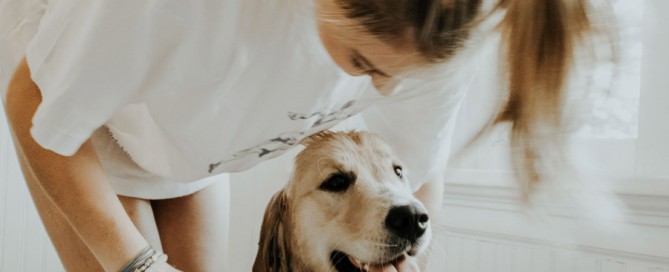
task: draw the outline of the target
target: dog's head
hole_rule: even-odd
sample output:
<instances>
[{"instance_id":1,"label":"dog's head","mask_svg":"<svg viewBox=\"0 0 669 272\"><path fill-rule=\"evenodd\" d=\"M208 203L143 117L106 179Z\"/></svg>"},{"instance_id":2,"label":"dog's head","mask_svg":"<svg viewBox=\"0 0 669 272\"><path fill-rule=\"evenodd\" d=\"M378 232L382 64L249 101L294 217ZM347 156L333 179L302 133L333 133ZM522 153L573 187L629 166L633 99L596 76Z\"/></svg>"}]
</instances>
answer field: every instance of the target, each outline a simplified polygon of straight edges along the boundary
<instances>
[{"instance_id":1,"label":"dog's head","mask_svg":"<svg viewBox=\"0 0 669 272\"><path fill-rule=\"evenodd\" d=\"M372 134L360 132L324 132L312 136L303 141L305 148L296 158L293 177L286 187L275 195L266 211L261 233L260 246L253 271L359 271L367 265L387 264L408 255L415 255L426 247L431 235L426 209L413 195L402 163L379 137Z\"/></svg>"}]
</instances>

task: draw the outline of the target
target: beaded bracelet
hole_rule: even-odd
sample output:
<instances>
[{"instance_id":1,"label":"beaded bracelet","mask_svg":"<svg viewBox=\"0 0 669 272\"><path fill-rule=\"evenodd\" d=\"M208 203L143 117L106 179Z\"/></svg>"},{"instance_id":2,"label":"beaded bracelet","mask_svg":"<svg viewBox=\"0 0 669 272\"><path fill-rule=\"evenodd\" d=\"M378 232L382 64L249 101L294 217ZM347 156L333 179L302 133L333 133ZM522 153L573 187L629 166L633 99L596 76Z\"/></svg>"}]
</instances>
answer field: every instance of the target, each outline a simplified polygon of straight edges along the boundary
<instances>
[{"instance_id":1,"label":"beaded bracelet","mask_svg":"<svg viewBox=\"0 0 669 272\"><path fill-rule=\"evenodd\" d=\"M167 261L167 255L161 252L157 251L150 246L148 246L145 248L122 269L121 268L120 272L148 272L152 271L151 266L158 263Z\"/></svg>"},{"instance_id":2,"label":"beaded bracelet","mask_svg":"<svg viewBox=\"0 0 669 272\"><path fill-rule=\"evenodd\" d=\"M119 271L121 272L133 272L138 263L153 254L153 248L149 245L143 249L127 264Z\"/></svg>"},{"instance_id":3,"label":"beaded bracelet","mask_svg":"<svg viewBox=\"0 0 669 272\"><path fill-rule=\"evenodd\" d=\"M133 272L150 272L152 271L151 266L158 263L167 261L167 255L161 252L156 251L155 254L145 260L143 264Z\"/></svg>"}]
</instances>

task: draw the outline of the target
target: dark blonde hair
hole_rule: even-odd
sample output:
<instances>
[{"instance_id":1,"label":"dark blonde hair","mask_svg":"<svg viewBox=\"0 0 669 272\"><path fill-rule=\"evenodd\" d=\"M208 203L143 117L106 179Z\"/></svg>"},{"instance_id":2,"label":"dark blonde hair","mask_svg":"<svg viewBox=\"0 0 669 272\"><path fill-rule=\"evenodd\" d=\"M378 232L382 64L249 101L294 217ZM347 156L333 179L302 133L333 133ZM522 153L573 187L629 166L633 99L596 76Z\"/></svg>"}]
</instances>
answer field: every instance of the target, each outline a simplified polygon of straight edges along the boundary
<instances>
[{"instance_id":1,"label":"dark blonde hair","mask_svg":"<svg viewBox=\"0 0 669 272\"><path fill-rule=\"evenodd\" d=\"M501 31L506 52L508 87L508 99L494 120L494 124L508 122L512 123L511 142L514 152L513 157L514 165L520 178L522 191L527 196L542 177L537 164L540 148L546 142L539 139L546 135L555 134L561 125L565 81L569 70L577 43L590 27L585 1L581 0L499 0L491 11L483 12L481 0L337 0L349 18L356 20L369 32L390 43L395 42L408 29L412 30L414 44L429 63L449 60L463 45L471 28L497 10L506 13L497 28Z\"/></svg>"}]
</instances>

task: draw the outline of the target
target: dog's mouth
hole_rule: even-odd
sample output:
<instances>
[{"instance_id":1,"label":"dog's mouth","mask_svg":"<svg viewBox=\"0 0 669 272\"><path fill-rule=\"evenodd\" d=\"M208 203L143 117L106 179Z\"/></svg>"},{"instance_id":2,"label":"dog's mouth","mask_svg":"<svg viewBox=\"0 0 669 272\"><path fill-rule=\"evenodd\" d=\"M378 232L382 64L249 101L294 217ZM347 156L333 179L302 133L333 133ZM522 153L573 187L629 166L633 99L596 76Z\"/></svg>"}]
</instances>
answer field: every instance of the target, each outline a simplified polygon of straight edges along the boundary
<instances>
[{"instance_id":1,"label":"dog's mouth","mask_svg":"<svg viewBox=\"0 0 669 272\"><path fill-rule=\"evenodd\" d=\"M388 261L381 263L366 263L359 260L341 251L336 250L331 253L330 260L337 272L364 272L368 270L373 267L381 267L402 261L406 256L405 252L401 252L396 256Z\"/></svg>"}]
</instances>

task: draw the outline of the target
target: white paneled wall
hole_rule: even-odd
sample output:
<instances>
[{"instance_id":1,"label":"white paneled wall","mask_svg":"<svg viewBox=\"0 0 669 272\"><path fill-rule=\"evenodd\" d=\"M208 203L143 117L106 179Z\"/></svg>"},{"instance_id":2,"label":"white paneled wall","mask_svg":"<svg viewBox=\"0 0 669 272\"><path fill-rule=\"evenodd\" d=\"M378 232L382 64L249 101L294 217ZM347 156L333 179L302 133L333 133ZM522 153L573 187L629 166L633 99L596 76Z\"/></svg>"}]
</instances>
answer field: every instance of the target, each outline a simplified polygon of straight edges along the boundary
<instances>
[{"instance_id":1,"label":"white paneled wall","mask_svg":"<svg viewBox=\"0 0 669 272\"><path fill-rule=\"evenodd\" d=\"M614 195L603 195L588 194L590 200L601 197L602 202L590 201L587 205L599 205L597 209L562 201L556 198L551 201L537 201L530 210L518 198L514 187L499 181L507 178L500 173L492 174L479 172L451 171L447 176L444 211L437 244L443 246L442 257L433 260L446 259L441 270L433 266L433 271L483 272L491 271L594 272L638 272L669 271L669 198L666 194L667 180L660 185L648 180L625 180L627 184L636 183L637 188L626 186ZM606 211L605 202L620 204L612 211ZM573 192L562 191L563 196Z\"/></svg>"},{"instance_id":2,"label":"white paneled wall","mask_svg":"<svg viewBox=\"0 0 669 272\"><path fill-rule=\"evenodd\" d=\"M646 261L603 254L597 254L580 251L576 249L566 249L508 239L499 239L477 235L451 233L442 237L441 241L445 246L446 257L442 263L444 270L434 270L439 271L486 272L490 271L501 272L534 272L538 271L545 272L651 272L668 271L667 263Z\"/></svg>"},{"instance_id":3,"label":"white paneled wall","mask_svg":"<svg viewBox=\"0 0 669 272\"><path fill-rule=\"evenodd\" d=\"M591 253L540 245L524 242L486 237L478 235L457 234L453 233L446 236L442 239L447 253L443 266L445 271L480 272L535 272L539 271L544 272L652 272L667 271L668 266L665 264Z\"/></svg>"}]
</instances>

